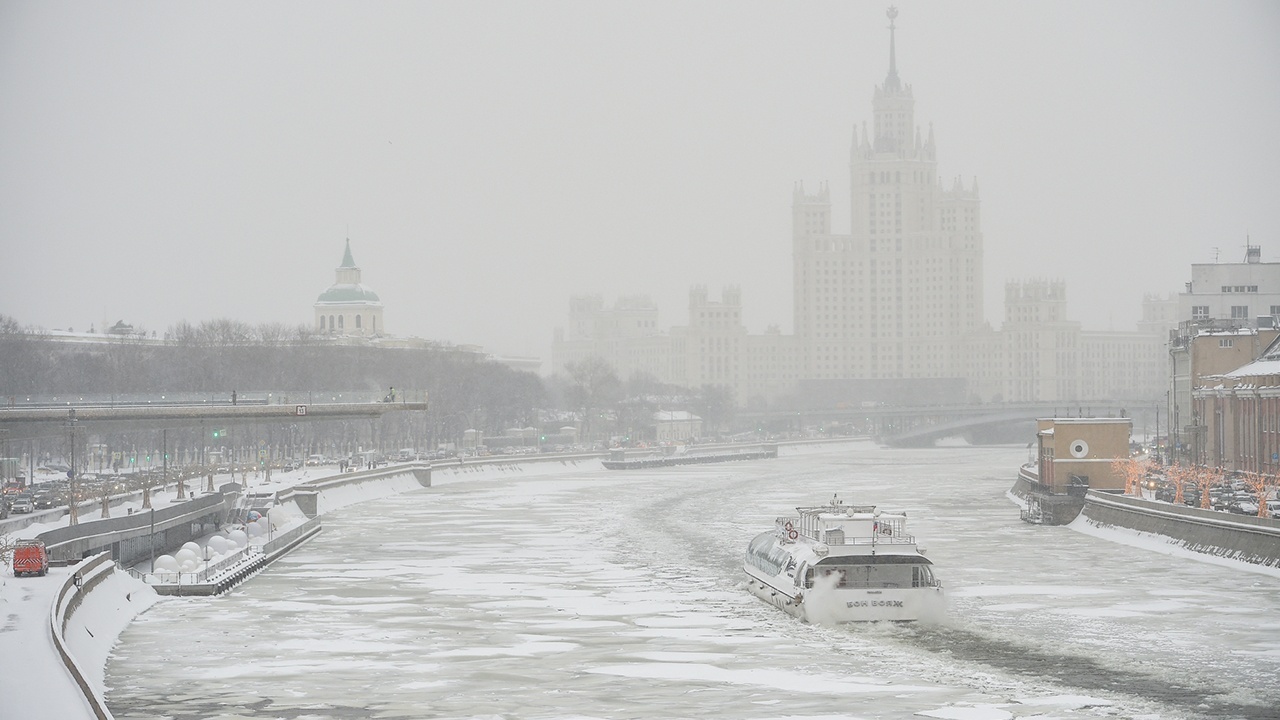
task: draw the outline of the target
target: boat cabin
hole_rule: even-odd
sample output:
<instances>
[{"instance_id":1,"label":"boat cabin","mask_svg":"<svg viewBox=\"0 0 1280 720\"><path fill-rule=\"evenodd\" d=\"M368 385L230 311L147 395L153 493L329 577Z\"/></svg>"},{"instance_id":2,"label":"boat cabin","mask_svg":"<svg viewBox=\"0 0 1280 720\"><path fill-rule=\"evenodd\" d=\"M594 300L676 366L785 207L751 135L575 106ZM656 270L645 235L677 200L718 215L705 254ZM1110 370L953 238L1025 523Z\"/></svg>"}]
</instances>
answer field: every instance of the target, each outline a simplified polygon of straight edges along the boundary
<instances>
[{"instance_id":1,"label":"boat cabin","mask_svg":"<svg viewBox=\"0 0 1280 720\"><path fill-rule=\"evenodd\" d=\"M886 513L879 511L873 506L844 506L837 503L818 507L798 508L799 519L777 518L777 529L788 539L795 541L801 536L831 546L852 545L882 542L895 542L914 543L914 539L906 531L906 517L904 513Z\"/></svg>"}]
</instances>

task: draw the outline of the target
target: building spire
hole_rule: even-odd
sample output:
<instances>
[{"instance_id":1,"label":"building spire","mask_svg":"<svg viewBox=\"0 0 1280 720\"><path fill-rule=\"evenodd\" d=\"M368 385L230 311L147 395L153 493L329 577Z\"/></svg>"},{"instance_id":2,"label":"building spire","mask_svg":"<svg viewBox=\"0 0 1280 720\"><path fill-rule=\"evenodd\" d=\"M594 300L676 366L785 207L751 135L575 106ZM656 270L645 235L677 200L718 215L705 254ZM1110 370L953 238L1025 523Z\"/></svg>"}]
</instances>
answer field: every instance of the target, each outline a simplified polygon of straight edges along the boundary
<instances>
[{"instance_id":1,"label":"building spire","mask_svg":"<svg viewBox=\"0 0 1280 720\"><path fill-rule=\"evenodd\" d=\"M890 21L890 59L888 75L884 86L886 91L894 91L899 90L901 86L896 67L895 26L894 22L898 14L898 9L894 6L889 6L886 12L886 14Z\"/></svg>"},{"instance_id":2,"label":"building spire","mask_svg":"<svg viewBox=\"0 0 1280 720\"><path fill-rule=\"evenodd\" d=\"M345 268L352 268L356 267L353 258L350 247L349 237L346 241L346 245L342 263L340 267Z\"/></svg>"}]
</instances>

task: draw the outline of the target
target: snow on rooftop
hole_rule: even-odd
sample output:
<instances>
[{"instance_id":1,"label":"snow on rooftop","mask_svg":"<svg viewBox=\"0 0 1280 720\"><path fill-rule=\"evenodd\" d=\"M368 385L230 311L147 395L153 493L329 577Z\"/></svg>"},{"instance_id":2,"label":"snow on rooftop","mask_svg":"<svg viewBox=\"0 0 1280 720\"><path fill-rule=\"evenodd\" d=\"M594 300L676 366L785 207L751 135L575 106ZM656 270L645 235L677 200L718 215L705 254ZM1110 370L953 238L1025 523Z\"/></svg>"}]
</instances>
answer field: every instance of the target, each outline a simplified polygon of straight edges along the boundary
<instances>
[{"instance_id":1,"label":"snow on rooftop","mask_svg":"<svg viewBox=\"0 0 1280 720\"><path fill-rule=\"evenodd\" d=\"M1274 358L1270 359L1264 359L1255 361L1223 375L1220 377L1233 378L1280 374L1280 358Z\"/></svg>"}]
</instances>

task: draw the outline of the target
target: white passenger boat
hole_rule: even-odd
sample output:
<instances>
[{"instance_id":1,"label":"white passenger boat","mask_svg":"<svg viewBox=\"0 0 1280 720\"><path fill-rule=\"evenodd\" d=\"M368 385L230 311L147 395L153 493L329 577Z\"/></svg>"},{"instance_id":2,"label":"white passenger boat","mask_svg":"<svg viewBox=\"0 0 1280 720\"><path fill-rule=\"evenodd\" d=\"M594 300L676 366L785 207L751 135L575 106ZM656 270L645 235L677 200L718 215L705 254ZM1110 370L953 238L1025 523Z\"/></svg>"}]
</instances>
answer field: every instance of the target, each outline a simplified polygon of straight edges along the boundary
<instances>
[{"instance_id":1,"label":"white passenger boat","mask_svg":"<svg viewBox=\"0 0 1280 720\"><path fill-rule=\"evenodd\" d=\"M866 621L908 621L940 619L946 610L941 583L933 576L932 565L906 530L906 513L883 512L872 506L846 505L837 498L822 506L797 508L798 517L779 517L773 530L759 535L750 542L743 562L751 593L804 621L823 624Z\"/></svg>"}]
</instances>

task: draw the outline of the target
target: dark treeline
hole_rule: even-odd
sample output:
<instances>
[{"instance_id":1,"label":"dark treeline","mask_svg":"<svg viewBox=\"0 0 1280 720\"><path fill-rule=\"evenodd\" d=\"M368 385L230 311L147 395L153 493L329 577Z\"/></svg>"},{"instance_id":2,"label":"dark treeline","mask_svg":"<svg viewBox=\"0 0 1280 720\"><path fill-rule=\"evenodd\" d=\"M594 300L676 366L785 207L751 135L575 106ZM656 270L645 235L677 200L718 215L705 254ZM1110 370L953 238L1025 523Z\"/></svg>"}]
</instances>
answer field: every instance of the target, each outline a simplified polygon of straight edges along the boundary
<instances>
[{"instance_id":1,"label":"dark treeline","mask_svg":"<svg viewBox=\"0 0 1280 720\"><path fill-rule=\"evenodd\" d=\"M419 399L428 392L434 424L449 424L451 416L490 431L533 424L546 396L541 380L535 374L517 371L474 353L447 347L421 348L388 348L334 343L304 327L276 325L253 326L229 320L215 320L196 325L181 323L167 330L162 343L131 336L104 336L101 341L87 342L53 338L39 329L21 326L15 319L0 315L0 392L5 398L70 394L101 396L196 393L229 399L232 390L247 398L270 392L364 392L369 400L379 399L393 386L400 397Z\"/></svg>"},{"instance_id":2,"label":"dark treeline","mask_svg":"<svg viewBox=\"0 0 1280 720\"><path fill-rule=\"evenodd\" d=\"M659 410L688 409L703 418L708 433L726 429L736 413L732 394L726 387L708 386L692 390L663 384L644 374L622 379L599 357L570 364L566 373L546 380L451 346L402 348L339 343L305 326L253 325L225 319L173 325L158 339L141 332L125 335L100 335L86 339L56 337L0 314L0 396L7 401L71 395L90 396L96 400L190 394L228 402L233 391L246 400L261 401L271 392L275 402L319 402L323 393L344 393L344 402L380 400L394 386L398 398L420 400L426 392L430 409L417 421L419 428L395 431L432 443L460 441L465 429L473 428L488 436L502 435L505 429L540 426L539 411L546 411L543 425L577 425L583 439L642 438Z\"/></svg>"}]
</instances>

